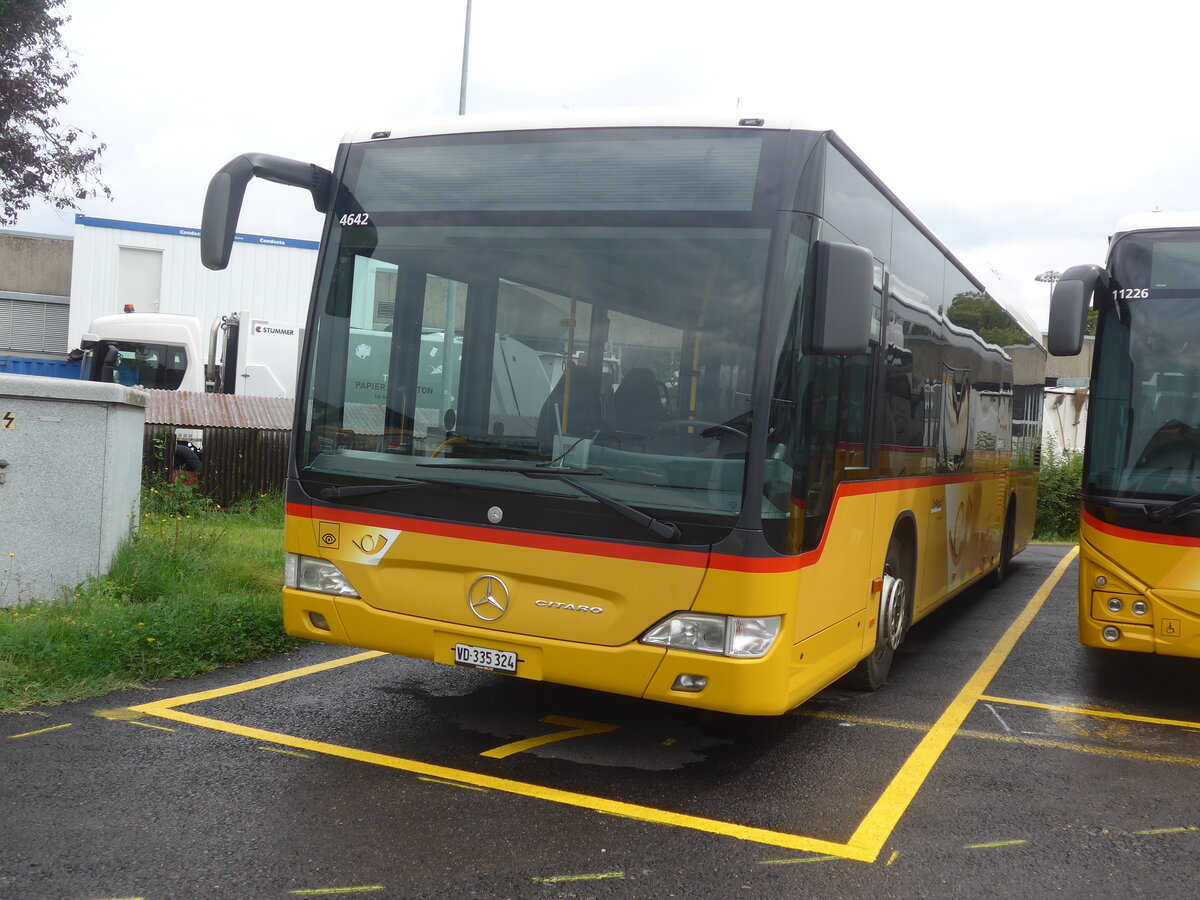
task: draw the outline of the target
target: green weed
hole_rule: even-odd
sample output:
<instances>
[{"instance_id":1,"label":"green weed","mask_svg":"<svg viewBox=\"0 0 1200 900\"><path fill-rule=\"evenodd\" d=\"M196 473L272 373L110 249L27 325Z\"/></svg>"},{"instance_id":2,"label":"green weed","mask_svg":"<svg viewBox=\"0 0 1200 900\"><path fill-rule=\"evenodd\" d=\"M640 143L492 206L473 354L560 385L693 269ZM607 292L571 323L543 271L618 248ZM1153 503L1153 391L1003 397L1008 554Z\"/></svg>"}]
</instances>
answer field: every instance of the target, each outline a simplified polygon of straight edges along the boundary
<instances>
[{"instance_id":1,"label":"green weed","mask_svg":"<svg viewBox=\"0 0 1200 900\"><path fill-rule=\"evenodd\" d=\"M220 510L187 487L159 486L144 490L139 527L118 554L107 576L86 582L64 599L0 608L0 711L79 699L156 680L190 676L295 647L300 643L283 632L279 609L283 562L281 497L262 497L231 511Z\"/></svg>"},{"instance_id":2,"label":"green weed","mask_svg":"<svg viewBox=\"0 0 1200 900\"><path fill-rule=\"evenodd\" d=\"M1052 447L1042 455L1039 482L1038 504L1034 535L1036 540L1052 542L1077 542L1079 533L1080 498L1083 466L1083 453L1059 452Z\"/></svg>"}]
</instances>

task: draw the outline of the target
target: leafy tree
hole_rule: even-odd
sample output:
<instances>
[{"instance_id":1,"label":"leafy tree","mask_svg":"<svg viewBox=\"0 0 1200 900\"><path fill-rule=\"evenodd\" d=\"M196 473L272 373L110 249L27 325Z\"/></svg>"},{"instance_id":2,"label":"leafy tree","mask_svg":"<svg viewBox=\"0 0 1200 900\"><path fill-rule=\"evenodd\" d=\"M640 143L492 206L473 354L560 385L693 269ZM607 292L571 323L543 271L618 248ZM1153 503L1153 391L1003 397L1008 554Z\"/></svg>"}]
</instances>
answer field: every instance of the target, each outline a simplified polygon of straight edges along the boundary
<instances>
[{"instance_id":1,"label":"leafy tree","mask_svg":"<svg viewBox=\"0 0 1200 900\"><path fill-rule=\"evenodd\" d=\"M946 315L955 325L974 331L986 340L999 346L1028 345L1033 339L1014 323L1006 312L989 295L976 291L969 291L956 294Z\"/></svg>"},{"instance_id":2,"label":"leafy tree","mask_svg":"<svg viewBox=\"0 0 1200 900\"><path fill-rule=\"evenodd\" d=\"M65 0L0 0L0 203L0 225L13 225L21 212L29 208L31 198L44 198L60 209L77 208L77 202L101 193L111 198L111 191L98 180L100 169L97 160L106 145L84 146L82 139L95 140L95 134L61 124L53 113L63 102L63 93L75 72L76 64L69 62L59 31L68 18L53 13Z\"/></svg>"}]
</instances>

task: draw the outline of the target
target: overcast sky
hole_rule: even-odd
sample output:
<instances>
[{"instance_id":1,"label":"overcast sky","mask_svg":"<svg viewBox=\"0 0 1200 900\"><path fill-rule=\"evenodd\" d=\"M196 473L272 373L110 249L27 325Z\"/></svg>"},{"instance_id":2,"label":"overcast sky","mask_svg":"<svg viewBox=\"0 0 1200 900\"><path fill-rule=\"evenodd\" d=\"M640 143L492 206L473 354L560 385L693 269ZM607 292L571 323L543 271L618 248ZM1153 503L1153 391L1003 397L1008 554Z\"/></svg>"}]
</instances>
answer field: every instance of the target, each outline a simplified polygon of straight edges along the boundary
<instances>
[{"instance_id":1,"label":"overcast sky","mask_svg":"<svg viewBox=\"0 0 1200 900\"><path fill-rule=\"evenodd\" d=\"M812 0L473 0L467 103L468 113L615 106L677 106L792 113L807 127L834 129L966 264L986 279L991 271L1043 327L1050 288L1033 280L1040 272L1103 259L1107 236L1120 215L1133 211L1200 209L1200 119L1190 101L1200 11L1178 0L957 2ZM458 112L466 0L347 0L339 4L276 0L67 0L64 39L78 68L59 119L94 132L106 145L102 176L115 197L85 202L85 215L170 225L198 226L206 183L217 168L243 151L267 152L331 166L338 141L351 127ZM239 231L316 239L321 223L305 193L258 181L248 191ZM19 220L16 230L69 235L75 215L38 204Z\"/></svg>"}]
</instances>

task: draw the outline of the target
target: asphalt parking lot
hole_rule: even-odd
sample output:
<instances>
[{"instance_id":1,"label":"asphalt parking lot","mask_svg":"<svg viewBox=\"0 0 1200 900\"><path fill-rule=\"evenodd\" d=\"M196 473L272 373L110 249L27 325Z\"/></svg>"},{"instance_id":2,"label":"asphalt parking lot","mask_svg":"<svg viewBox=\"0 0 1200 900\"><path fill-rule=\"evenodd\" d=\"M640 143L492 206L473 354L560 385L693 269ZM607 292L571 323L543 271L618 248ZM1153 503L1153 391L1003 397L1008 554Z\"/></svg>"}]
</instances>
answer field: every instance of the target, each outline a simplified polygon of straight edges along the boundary
<instances>
[{"instance_id":1,"label":"asphalt parking lot","mask_svg":"<svg viewBox=\"0 0 1200 900\"><path fill-rule=\"evenodd\" d=\"M874 891L904 897L1190 896L1200 844L1200 698L1196 661L1090 652L1075 641L1075 565L1072 547L1033 546L1014 561L1011 577L1000 589L972 589L914 628L883 691L867 695L836 684L785 717L748 720L318 644L256 664L89 701L1 717L0 898L381 897L799 896L858 897Z\"/></svg>"}]
</instances>

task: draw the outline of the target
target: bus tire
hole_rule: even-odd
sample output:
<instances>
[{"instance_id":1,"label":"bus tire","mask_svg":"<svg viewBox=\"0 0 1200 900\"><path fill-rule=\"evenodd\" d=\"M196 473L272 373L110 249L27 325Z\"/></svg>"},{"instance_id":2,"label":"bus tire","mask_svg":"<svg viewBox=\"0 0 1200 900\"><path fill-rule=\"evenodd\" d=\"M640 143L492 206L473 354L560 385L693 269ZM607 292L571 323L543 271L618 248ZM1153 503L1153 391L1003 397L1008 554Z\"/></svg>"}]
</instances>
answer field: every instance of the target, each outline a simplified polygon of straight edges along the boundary
<instances>
[{"instance_id":1,"label":"bus tire","mask_svg":"<svg viewBox=\"0 0 1200 900\"><path fill-rule=\"evenodd\" d=\"M913 590L913 566L905 544L898 533L893 533L885 559L876 625L877 629L875 648L850 674L851 683L860 690L877 691L886 683L895 652L903 640L911 623L911 601Z\"/></svg>"},{"instance_id":2,"label":"bus tire","mask_svg":"<svg viewBox=\"0 0 1200 900\"><path fill-rule=\"evenodd\" d=\"M1010 562L1014 554L1016 509L1014 497L1009 502L1006 514L998 564L987 576L987 585L992 588L999 587L1007 577Z\"/></svg>"}]
</instances>

